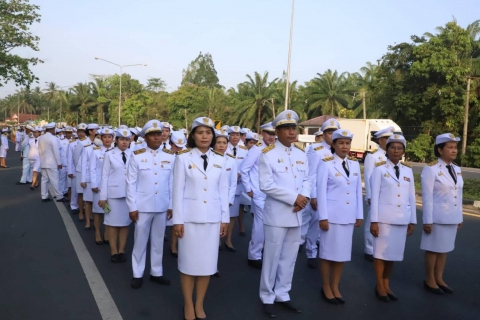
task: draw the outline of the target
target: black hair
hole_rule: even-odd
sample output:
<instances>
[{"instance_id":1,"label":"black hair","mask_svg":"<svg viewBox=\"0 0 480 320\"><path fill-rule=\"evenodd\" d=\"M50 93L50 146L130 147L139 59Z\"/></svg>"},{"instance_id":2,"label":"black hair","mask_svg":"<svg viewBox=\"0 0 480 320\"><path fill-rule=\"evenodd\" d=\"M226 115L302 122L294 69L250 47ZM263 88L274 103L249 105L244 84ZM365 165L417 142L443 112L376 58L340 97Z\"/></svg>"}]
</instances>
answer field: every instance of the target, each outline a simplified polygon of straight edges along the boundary
<instances>
[{"instance_id":1,"label":"black hair","mask_svg":"<svg viewBox=\"0 0 480 320\"><path fill-rule=\"evenodd\" d=\"M97 129L85 129L86 136L89 137L90 135L90 131L95 130Z\"/></svg>"},{"instance_id":2,"label":"black hair","mask_svg":"<svg viewBox=\"0 0 480 320\"><path fill-rule=\"evenodd\" d=\"M193 136L195 132L198 127L195 127L195 128L191 130L189 136L188 134L187 143L188 148L195 148L197 147ZM214 148L214 147L216 143L216 138L214 130L212 127L206 127L209 128L211 131L213 136L212 141L210 145L210 148Z\"/></svg>"},{"instance_id":3,"label":"black hair","mask_svg":"<svg viewBox=\"0 0 480 320\"><path fill-rule=\"evenodd\" d=\"M441 155L438 150L438 149L442 149L446 146L446 142L444 143L442 143L434 145L434 155L438 158L442 157L441 156Z\"/></svg>"},{"instance_id":4,"label":"black hair","mask_svg":"<svg viewBox=\"0 0 480 320\"><path fill-rule=\"evenodd\" d=\"M330 146L330 150L333 156L334 153L335 155L335 150L333 146L332 146L335 142L336 141L339 139L334 139L333 141L332 139L332 144Z\"/></svg>"},{"instance_id":5,"label":"black hair","mask_svg":"<svg viewBox=\"0 0 480 320\"><path fill-rule=\"evenodd\" d=\"M246 144L250 143L248 142L253 140L255 141L259 141L258 140L252 139L246 139Z\"/></svg>"},{"instance_id":6,"label":"black hair","mask_svg":"<svg viewBox=\"0 0 480 320\"><path fill-rule=\"evenodd\" d=\"M130 131L134 137L134 142L137 142L139 135L135 134L134 132Z\"/></svg>"},{"instance_id":7,"label":"black hair","mask_svg":"<svg viewBox=\"0 0 480 320\"><path fill-rule=\"evenodd\" d=\"M114 148L117 147L117 142L119 138L121 138L130 139L128 138L117 136L115 136L114 143ZM129 149L131 144L129 142L127 149Z\"/></svg>"},{"instance_id":8,"label":"black hair","mask_svg":"<svg viewBox=\"0 0 480 320\"><path fill-rule=\"evenodd\" d=\"M388 150L391 144L395 142L394 140L394 142L390 142L386 144L386 150L385 155L387 159L389 159L388 152ZM404 150L405 152L405 146L402 144Z\"/></svg>"}]
</instances>

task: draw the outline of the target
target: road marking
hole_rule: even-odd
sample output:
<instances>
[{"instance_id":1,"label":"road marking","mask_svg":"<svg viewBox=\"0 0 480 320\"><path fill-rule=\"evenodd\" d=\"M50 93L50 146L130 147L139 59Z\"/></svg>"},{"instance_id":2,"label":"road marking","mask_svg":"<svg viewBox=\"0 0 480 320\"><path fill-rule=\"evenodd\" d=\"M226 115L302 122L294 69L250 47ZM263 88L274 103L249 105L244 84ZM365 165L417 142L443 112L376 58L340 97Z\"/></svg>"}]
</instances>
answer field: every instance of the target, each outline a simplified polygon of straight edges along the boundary
<instances>
[{"instance_id":1,"label":"road marking","mask_svg":"<svg viewBox=\"0 0 480 320\"><path fill-rule=\"evenodd\" d=\"M464 212L461 213L464 215L466 215L474 217L480 218L480 214L475 214ZM416 206L419 207L423 207L422 203L418 202L416 202Z\"/></svg>"},{"instance_id":2,"label":"road marking","mask_svg":"<svg viewBox=\"0 0 480 320\"><path fill-rule=\"evenodd\" d=\"M65 225L68 234L76 253L86 277L95 300L103 320L123 320L123 319L106 285L84 243L69 213L63 204L55 202L55 203Z\"/></svg>"},{"instance_id":3,"label":"road marking","mask_svg":"<svg viewBox=\"0 0 480 320\"><path fill-rule=\"evenodd\" d=\"M460 167L462 171L462 172L479 173L480 173L480 169L472 168L468 168ZM422 168L426 166L428 164L411 163L409 163L413 166Z\"/></svg>"}]
</instances>

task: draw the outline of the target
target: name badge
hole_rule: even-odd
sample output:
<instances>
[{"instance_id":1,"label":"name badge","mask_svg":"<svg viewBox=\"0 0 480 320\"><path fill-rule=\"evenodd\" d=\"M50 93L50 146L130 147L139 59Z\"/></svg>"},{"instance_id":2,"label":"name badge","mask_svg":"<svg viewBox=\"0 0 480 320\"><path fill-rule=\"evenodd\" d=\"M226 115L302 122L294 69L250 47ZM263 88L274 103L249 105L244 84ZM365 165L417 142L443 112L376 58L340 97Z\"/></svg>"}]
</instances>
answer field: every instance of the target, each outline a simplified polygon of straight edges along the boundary
<instances>
[{"instance_id":1,"label":"name badge","mask_svg":"<svg viewBox=\"0 0 480 320\"><path fill-rule=\"evenodd\" d=\"M443 174L444 173L440 172L439 171L438 176L443 176Z\"/></svg>"},{"instance_id":2,"label":"name badge","mask_svg":"<svg viewBox=\"0 0 480 320\"><path fill-rule=\"evenodd\" d=\"M244 157L236 157L236 159L244 159Z\"/></svg>"},{"instance_id":3,"label":"name badge","mask_svg":"<svg viewBox=\"0 0 480 320\"><path fill-rule=\"evenodd\" d=\"M227 168L226 171L231 171L231 168Z\"/></svg>"},{"instance_id":4,"label":"name badge","mask_svg":"<svg viewBox=\"0 0 480 320\"><path fill-rule=\"evenodd\" d=\"M161 161L162 164L168 164L171 162L169 161Z\"/></svg>"},{"instance_id":5,"label":"name badge","mask_svg":"<svg viewBox=\"0 0 480 320\"><path fill-rule=\"evenodd\" d=\"M216 168L221 168L223 167L217 164L212 165Z\"/></svg>"},{"instance_id":6,"label":"name badge","mask_svg":"<svg viewBox=\"0 0 480 320\"><path fill-rule=\"evenodd\" d=\"M296 164L300 164L302 165L305 163L302 161L296 161Z\"/></svg>"},{"instance_id":7,"label":"name badge","mask_svg":"<svg viewBox=\"0 0 480 320\"><path fill-rule=\"evenodd\" d=\"M410 178L406 177L404 177L404 181L410 182Z\"/></svg>"},{"instance_id":8,"label":"name badge","mask_svg":"<svg viewBox=\"0 0 480 320\"><path fill-rule=\"evenodd\" d=\"M358 173L353 173L353 176L358 176Z\"/></svg>"},{"instance_id":9,"label":"name badge","mask_svg":"<svg viewBox=\"0 0 480 320\"><path fill-rule=\"evenodd\" d=\"M146 163L148 162L148 159L142 159L141 162Z\"/></svg>"},{"instance_id":10,"label":"name badge","mask_svg":"<svg viewBox=\"0 0 480 320\"><path fill-rule=\"evenodd\" d=\"M460 176L463 174L460 172L458 172L457 175Z\"/></svg>"},{"instance_id":11,"label":"name badge","mask_svg":"<svg viewBox=\"0 0 480 320\"><path fill-rule=\"evenodd\" d=\"M384 177L389 178L390 178L390 176L387 172L386 174L385 172Z\"/></svg>"},{"instance_id":12,"label":"name badge","mask_svg":"<svg viewBox=\"0 0 480 320\"><path fill-rule=\"evenodd\" d=\"M188 168L191 169L196 169L196 167L194 163L193 165L189 165Z\"/></svg>"},{"instance_id":13,"label":"name badge","mask_svg":"<svg viewBox=\"0 0 480 320\"><path fill-rule=\"evenodd\" d=\"M341 175L338 171L335 175L336 177L340 177Z\"/></svg>"},{"instance_id":14,"label":"name badge","mask_svg":"<svg viewBox=\"0 0 480 320\"><path fill-rule=\"evenodd\" d=\"M278 158L278 163L283 163L284 161L283 157L282 159L281 157L279 160Z\"/></svg>"}]
</instances>

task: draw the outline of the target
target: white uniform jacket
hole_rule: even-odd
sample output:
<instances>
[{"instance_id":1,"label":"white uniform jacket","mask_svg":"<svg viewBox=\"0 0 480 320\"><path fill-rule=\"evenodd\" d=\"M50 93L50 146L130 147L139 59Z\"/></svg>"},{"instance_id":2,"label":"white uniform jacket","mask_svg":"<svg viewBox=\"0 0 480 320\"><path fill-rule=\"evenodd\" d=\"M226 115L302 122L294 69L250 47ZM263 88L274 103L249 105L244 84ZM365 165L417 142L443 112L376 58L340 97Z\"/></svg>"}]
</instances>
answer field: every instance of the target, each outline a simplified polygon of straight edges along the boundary
<instances>
[{"instance_id":1,"label":"white uniform jacket","mask_svg":"<svg viewBox=\"0 0 480 320\"><path fill-rule=\"evenodd\" d=\"M20 148L22 155L22 157L26 158L28 157L29 147L29 142L31 137L33 137L33 134L27 135L25 134L22 139L21 143Z\"/></svg>"},{"instance_id":2,"label":"white uniform jacket","mask_svg":"<svg viewBox=\"0 0 480 320\"><path fill-rule=\"evenodd\" d=\"M29 160L34 160L38 158L39 159L38 140L40 138L30 137L32 138L28 138L28 147L26 147L26 149L28 148L28 154L24 156L27 156Z\"/></svg>"},{"instance_id":3,"label":"white uniform jacket","mask_svg":"<svg viewBox=\"0 0 480 320\"><path fill-rule=\"evenodd\" d=\"M457 183L455 184L446 167L446 163L439 159L424 167L421 176L423 211L423 224L458 224L463 222L462 207L463 198L462 196L464 183L460 167L451 163L457 178Z\"/></svg>"},{"instance_id":4,"label":"white uniform jacket","mask_svg":"<svg viewBox=\"0 0 480 320\"><path fill-rule=\"evenodd\" d=\"M91 188L99 188L101 184L102 175L102 171L105 154L108 149L103 146L99 147L95 146L91 155L89 162L89 172L90 176ZM126 180L126 178L123 179ZM123 160L122 163L123 165Z\"/></svg>"},{"instance_id":5,"label":"white uniform jacket","mask_svg":"<svg viewBox=\"0 0 480 320\"><path fill-rule=\"evenodd\" d=\"M63 168L67 168L68 161L67 160L67 155L69 143L69 140L65 138L61 139L59 139L60 147L60 156Z\"/></svg>"},{"instance_id":6,"label":"white uniform jacket","mask_svg":"<svg viewBox=\"0 0 480 320\"><path fill-rule=\"evenodd\" d=\"M75 169L74 159L73 154L74 156L74 151L78 142L78 139L73 139L69 141L69 143L67 151L67 174L75 174L76 170Z\"/></svg>"},{"instance_id":7,"label":"white uniform jacket","mask_svg":"<svg viewBox=\"0 0 480 320\"><path fill-rule=\"evenodd\" d=\"M388 160L386 161L378 162L371 177L371 210L370 212L371 222L377 222L395 225L406 225L410 223L417 224L414 178L412 169L403 163L398 164L400 174L398 179L395 174L394 164Z\"/></svg>"},{"instance_id":8,"label":"white uniform jacket","mask_svg":"<svg viewBox=\"0 0 480 320\"><path fill-rule=\"evenodd\" d=\"M277 227L300 227L302 224L302 210L297 212L293 212L295 202L299 193L306 197L310 197L311 189L311 183L308 174L308 167L307 158L305 152L297 147L293 143L289 148L283 145L279 141L262 150L259 162L259 174L260 178L259 183L260 190L266 194L263 217L263 221L265 225Z\"/></svg>"},{"instance_id":9,"label":"white uniform jacket","mask_svg":"<svg viewBox=\"0 0 480 320\"><path fill-rule=\"evenodd\" d=\"M262 154L262 150L268 146L263 142L263 141L259 142L249 150L247 155L244 161L243 161L241 169L239 171L241 175L241 179L243 186L245 192L253 192L255 198L260 198L265 199L266 195L260 191L259 182L259 170L258 168L260 156Z\"/></svg>"},{"instance_id":10,"label":"white uniform jacket","mask_svg":"<svg viewBox=\"0 0 480 320\"><path fill-rule=\"evenodd\" d=\"M89 183L91 182L90 171L90 159L93 152L93 148L95 147L94 143L89 145L85 146L81 156L81 162L80 160L81 166L81 170L82 175L81 177L82 179L81 183Z\"/></svg>"},{"instance_id":11,"label":"white uniform jacket","mask_svg":"<svg viewBox=\"0 0 480 320\"><path fill-rule=\"evenodd\" d=\"M365 158L364 165L364 176L365 190L366 194L365 199L371 199L371 177L376 164L383 161L386 161L386 155L385 157L386 152L383 149L379 148L379 149L367 154Z\"/></svg>"},{"instance_id":12,"label":"white uniform jacket","mask_svg":"<svg viewBox=\"0 0 480 320\"><path fill-rule=\"evenodd\" d=\"M331 157L322 159L318 166L317 175L317 182L318 220L325 220L338 224L351 224L356 222L356 219L363 219L362 183L359 162L351 158L345 158L349 169L349 176L347 176L342 164L343 160L335 154Z\"/></svg>"},{"instance_id":13,"label":"white uniform jacket","mask_svg":"<svg viewBox=\"0 0 480 320\"><path fill-rule=\"evenodd\" d=\"M126 186L128 165L131 158L131 151L128 149L125 150L127 161L125 165L122 159L121 150L115 147L114 149L104 153L103 160L103 164L101 170L101 174L102 176L100 186L100 200L106 200L110 198L114 199L126 197Z\"/></svg>"},{"instance_id":14,"label":"white uniform jacket","mask_svg":"<svg viewBox=\"0 0 480 320\"><path fill-rule=\"evenodd\" d=\"M57 138L50 133L48 132L38 138L38 147L40 158L40 162L41 168L57 169L59 164L61 166L60 151L60 144Z\"/></svg>"},{"instance_id":15,"label":"white uniform jacket","mask_svg":"<svg viewBox=\"0 0 480 320\"><path fill-rule=\"evenodd\" d=\"M330 147L326 142L322 141L323 142L318 142L311 144L307 150L307 155L309 170L309 175L312 185L310 198L317 198L317 182L316 184L317 176L317 171L320 160L332 156L331 152Z\"/></svg>"},{"instance_id":16,"label":"white uniform jacket","mask_svg":"<svg viewBox=\"0 0 480 320\"><path fill-rule=\"evenodd\" d=\"M5 134L1 134L1 147L6 150L10 149L9 148L8 142L8 138Z\"/></svg>"},{"instance_id":17,"label":"white uniform jacket","mask_svg":"<svg viewBox=\"0 0 480 320\"><path fill-rule=\"evenodd\" d=\"M133 142L130 144L130 148L132 151L132 152L140 149L145 148L147 147L146 143L143 141L136 141L138 142Z\"/></svg>"},{"instance_id":18,"label":"white uniform jacket","mask_svg":"<svg viewBox=\"0 0 480 320\"><path fill-rule=\"evenodd\" d=\"M235 148L236 148L236 155L235 157L237 165L237 168L242 168L242 165L249 151L248 150L246 146L238 144ZM243 187L242 184L241 179L238 179L238 174L237 176L237 184L236 195L241 195L243 191ZM228 146L226 152L230 154L235 155L233 148L234 148L232 144L228 143Z\"/></svg>"},{"instance_id":19,"label":"white uniform jacket","mask_svg":"<svg viewBox=\"0 0 480 320\"><path fill-rule=\"evenodd\" d=\"M173 191L173 224L176 225L187 223L229 223L230 219L229 208L229 191L227 169L226 161L224 156L210 150L206 153L208 160L207 170L203 170L203 163L202 154L196 147L178 152L174 170Z\"/></svg>"},{"instance_id":20,"label":"white uniform jacket","mask_svg":"<svg viewBox=\"0 0 480 320\"><path fill-rule=\"evenodd\" d=\"M233 205L235 198L235 194L237 187L237 181L238 173L236 161L234 156L226 153L225 157L226 171L227 171L229 191L228 194L229 204Z\"/></svg>"},{"instance_id":21,"label":"white uniform jacket","mask_svg":"<svg viewBox=\"0 0 480 320\"><path fill-rule=\"evenodd\" d=\"M161 212L165 212L172 207L171 201L172 197L173 174L173 168L175 161L175 154L169 150L161 149L153 150L147 147L133 152L131 155L127 173L127 202L130 212L136 211L149 213ZM196 210L193 206L190 210Z\"/></svg>"}]
</instances>

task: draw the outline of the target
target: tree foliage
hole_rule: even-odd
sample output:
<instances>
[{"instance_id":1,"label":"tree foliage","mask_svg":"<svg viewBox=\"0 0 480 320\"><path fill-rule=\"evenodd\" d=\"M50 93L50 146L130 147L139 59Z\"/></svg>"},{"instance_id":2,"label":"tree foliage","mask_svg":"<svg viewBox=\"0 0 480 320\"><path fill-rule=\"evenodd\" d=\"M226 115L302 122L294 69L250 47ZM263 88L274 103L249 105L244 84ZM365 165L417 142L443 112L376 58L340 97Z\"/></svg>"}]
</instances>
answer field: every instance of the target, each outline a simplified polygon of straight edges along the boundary
<instances>
[{"instance_id":1,"label":"tree foliage","mask_svg":"<svg viewBox=\"0 0 480 320\"><path fill-rule=\"evenodd\" d=\"M219 79L217 73L214 66L213 59L210 53L204 53L200 52L196 59L191 62L187 68L182 71L182 79L181 86L188 85L188 84L193 85L208 87L215 87L219 88L223 87L219 83Z\"/></svg>"}]
</instances>

